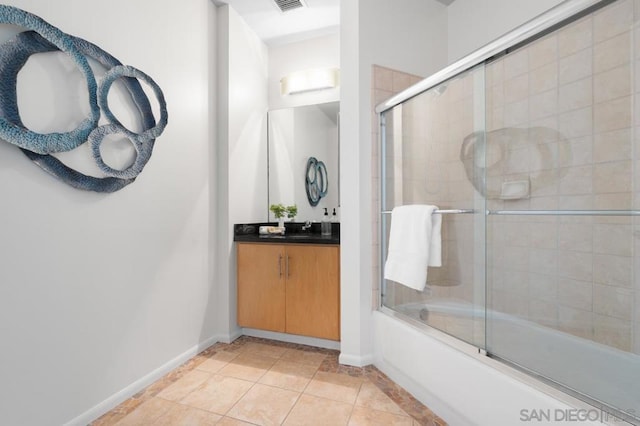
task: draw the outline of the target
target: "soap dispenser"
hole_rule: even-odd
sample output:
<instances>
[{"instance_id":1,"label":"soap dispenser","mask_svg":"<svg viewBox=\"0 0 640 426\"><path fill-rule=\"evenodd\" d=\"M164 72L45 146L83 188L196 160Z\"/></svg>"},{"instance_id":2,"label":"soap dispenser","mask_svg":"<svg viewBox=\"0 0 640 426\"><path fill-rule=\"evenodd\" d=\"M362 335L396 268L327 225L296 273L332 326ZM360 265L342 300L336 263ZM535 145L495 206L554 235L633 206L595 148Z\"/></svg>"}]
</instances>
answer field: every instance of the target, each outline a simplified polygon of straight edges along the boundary
<instances>
[{"instance_id":1,"label":"soap dispenser","mask_svg":"<svg viewBox=\"0 0 640 426\"><path fill-rule=\"evenodd\" d=\"M324 208L324 215L321 224L321 233L324 237L325 236L331 235L331 228L332 226L330 221L328 212L327 208Z\"/></svg>"},{"instance_id":2,"label":"soap dispenser","mask_svg":"<svg viewBox=\"0 0 640 426\"><path fill-rule=\"evenodd\" d=\"M333 210L331 220L332 223L337 223L338 221L337 215L336 212L336 208L333 208Z\"/></svg>"}]
</instances>

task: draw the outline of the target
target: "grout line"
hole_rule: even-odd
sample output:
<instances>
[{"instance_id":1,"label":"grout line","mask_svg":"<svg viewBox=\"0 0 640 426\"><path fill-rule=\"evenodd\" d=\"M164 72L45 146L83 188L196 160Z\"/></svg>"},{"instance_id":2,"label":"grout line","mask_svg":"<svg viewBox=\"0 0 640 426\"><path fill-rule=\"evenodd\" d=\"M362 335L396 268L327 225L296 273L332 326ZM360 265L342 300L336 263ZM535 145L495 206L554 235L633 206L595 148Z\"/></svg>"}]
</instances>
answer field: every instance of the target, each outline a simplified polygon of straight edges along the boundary
<instances>
[{"instance_id":1,"label":"grout line","mask_svg":"<svg viewBox=\"0 0 640 426\"><path fill-rule=\"evenodd\" d=\"M303 394L303 392L299 392L297 397L294 403L288 411L284 418L280 424L284 424L291 413L298 403L300 399Z\"/></svg>"},{"instance_id":2,"label":"grout line","mask_svg":"<svg viewBox=\"0 0 640 426\"><path fill-rule=\"evenodd\" d=\"M241 400L247 395L250 390L254 388L257 383L258 382L253 382L252 386L247 389L238 399L238 400L222 415L226 417L229 412L232 411L235 406L238 405ZM248 380L244 381L250 382L252 382ZM224 377L228 377L230 376L226 376ZM236 379L238 378L233 378ZM231 417L234 418L236 417ZM237 419L240 420L242 419Z\"/></svg>"},{"instance_id":3,"label":"grout line","mask_svg":"<svg viewBox=\"0 0 640 426\"><path fill-rule=\"evenodd\" d=\"M355 408L355 403L354 403L351 408L351 412L350 412L347 422L347 426L350 423L353 416L353 415Z\"/></svg>"}]
</instances>

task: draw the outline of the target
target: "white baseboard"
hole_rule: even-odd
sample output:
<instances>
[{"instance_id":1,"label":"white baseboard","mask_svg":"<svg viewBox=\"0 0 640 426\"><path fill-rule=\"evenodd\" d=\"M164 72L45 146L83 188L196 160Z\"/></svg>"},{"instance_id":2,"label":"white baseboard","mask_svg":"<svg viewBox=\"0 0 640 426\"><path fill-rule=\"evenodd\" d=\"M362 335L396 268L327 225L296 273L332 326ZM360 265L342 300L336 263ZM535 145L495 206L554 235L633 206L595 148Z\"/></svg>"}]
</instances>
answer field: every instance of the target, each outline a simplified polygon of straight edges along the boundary
<instances>
[{"instance_id":1,"label":"white baseboard","mask_svg":"<svg viewBox=\"0 0 640 426\"><path fill-rule=\"evenodd\" d=\"M276 332L247 328L243 328L240 333L249 336L263 338L292 343L301 344L335 350L340 350L340 342L324 339L302 336Z\"/></svg>"},{"instance_id":2,"label":"white baseboard","mask_svg":"<svg viewBox=\"0 0 640 426\"><path fill-rule=\"evenodd\" d=\"M243 335L243 331L241 328L237 328L239 329L234 330L228 334L220 335L219 334L218 339L217 341L222 343L229 344L231 343Z\"/></svg>"},{"instance_id":3,"label":"white baseboard","mask_svg":"<svg viewBox=\"0 0 640 426\"><path fill-rule=\"evenodd\" d=\"M360 355L353 355L349 354L341 353L339 357L339 363L341 364L358 367L362 367L373 364L375 359L372 354Z\"/></svg>"},{"instance_id":4,"label":"white baseboard","mask_svg":"<svg viewBox=\"0 0 640 426\"><path fill-rule=\"evenodd\" d=\"M72 420L66 423L65 426L87 425L142 390L205 349L217 342L221 340L219 336L214 336L198 344L141 378ZM223 338L229 336L222 336Z\"/></svg>"}]
</instances>

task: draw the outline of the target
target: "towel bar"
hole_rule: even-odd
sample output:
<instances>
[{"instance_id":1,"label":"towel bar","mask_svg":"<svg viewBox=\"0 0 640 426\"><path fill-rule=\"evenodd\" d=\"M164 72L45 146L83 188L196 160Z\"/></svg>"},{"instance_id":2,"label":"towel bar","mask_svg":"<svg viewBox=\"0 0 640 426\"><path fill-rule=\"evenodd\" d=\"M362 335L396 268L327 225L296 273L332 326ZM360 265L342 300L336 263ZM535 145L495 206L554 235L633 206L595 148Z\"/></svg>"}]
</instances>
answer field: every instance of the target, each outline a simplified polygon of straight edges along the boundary
<instances>
[{"instance_id":1,"label":"towel bar","mask_svg":"<svg viewBox=\"0 0 640 426\"><path fill-rule=\"evenodd\" d=\"M640 210L487 210L486 215L530 215L534 216L538 215L542 216L557 215L561 216L565 215L576 216L640 216ZM473 209L450 209L448 210L435 210L433 214L472 214L478 212ZM382 211L381 214L391 214L391 211Z\"/></svg>"},{"instance_id":2,"label":"towel bar","mask_svg":"<svg viewBox=\"0 0 640 426\"><path fill-rule=\"evenodd\" d=\"M496 210L492 211L487 211L487 215L529 215L538 216L536 215L545 216L581 216L640 216L640 210Z\"/></svg>"},{"instance_id":3,"label":"towel bar","mask_svg":"<svg viewBox=\"0 0 640 426\"><path fill-rule=\"evenodd\" d=\"M437 210L433 211L433 214L471 214L477 212L473 209L451 209L449 210ZM389 211L382 211L381 214L390 214L393 212Z\"/></svg>"}]
</instances>

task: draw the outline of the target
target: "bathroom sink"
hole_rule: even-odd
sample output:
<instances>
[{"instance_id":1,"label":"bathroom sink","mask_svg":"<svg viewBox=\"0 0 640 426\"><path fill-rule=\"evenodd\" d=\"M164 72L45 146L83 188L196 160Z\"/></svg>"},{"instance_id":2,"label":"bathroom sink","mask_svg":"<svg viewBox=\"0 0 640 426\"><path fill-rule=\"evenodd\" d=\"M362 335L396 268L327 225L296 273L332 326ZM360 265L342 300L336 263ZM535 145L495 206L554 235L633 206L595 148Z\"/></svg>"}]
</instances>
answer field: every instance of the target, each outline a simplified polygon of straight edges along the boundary
<instances>
[{"instance_id":1,"label":"bathroom sink","mask_svg":"<svg viewBox=\"0 0 640 426\"><path fill-rule=\"evenodd\" d=\"M287 234L283 235L277 234L266 235L262 235L262 237L270 238L283 239L291 240L292 239L313 239L321 236L319 235L321 234L304 233L302 234L296 233L294 234Z\"/></svg>"},{"instance_id":2,"label":"bathroom sink","mask_svg":"<svg viewBox=\"0 0 640 426\"><path fill-rule=\"evenodd\" d=\"M320 223L314 223L312 228L303 229L305 223L287 223L285 234L261 234L257 231L263 226L273 226L273 223L256 223L254 224L238 224L234 225L234 241L238 242L257 243L285 244L289 243L294 244L309 244L314 245L323 244L336 245L340 244L339 224L334 224L334 233L331 235L321 235Z\"/></svg>"}]
</instances>

